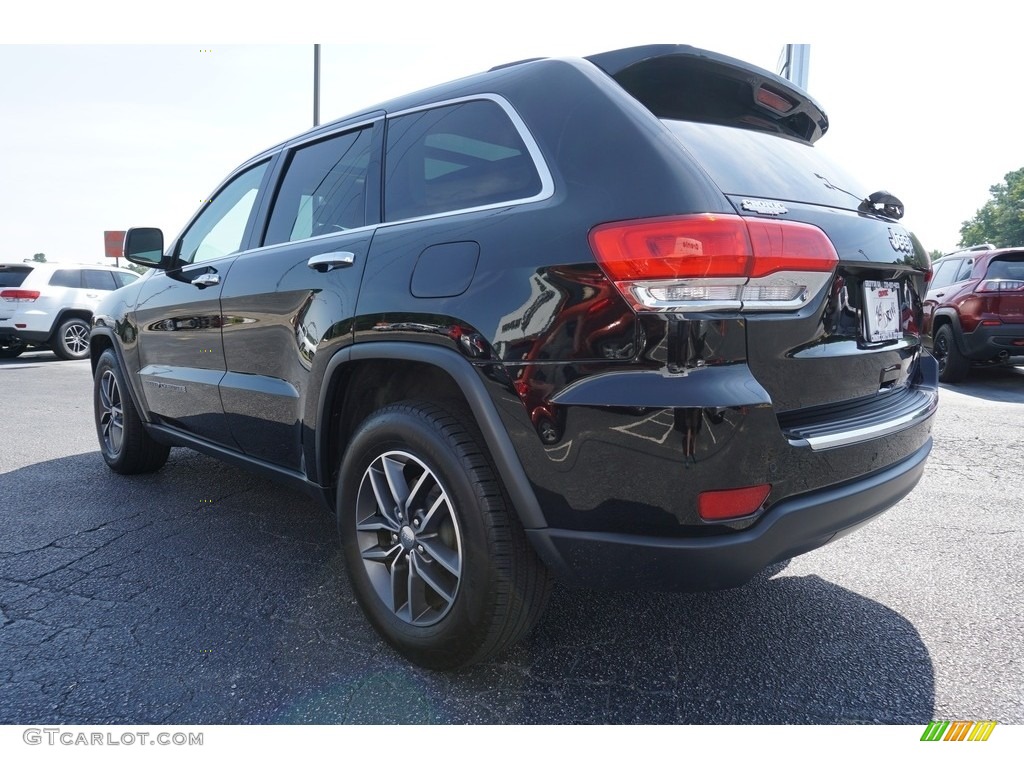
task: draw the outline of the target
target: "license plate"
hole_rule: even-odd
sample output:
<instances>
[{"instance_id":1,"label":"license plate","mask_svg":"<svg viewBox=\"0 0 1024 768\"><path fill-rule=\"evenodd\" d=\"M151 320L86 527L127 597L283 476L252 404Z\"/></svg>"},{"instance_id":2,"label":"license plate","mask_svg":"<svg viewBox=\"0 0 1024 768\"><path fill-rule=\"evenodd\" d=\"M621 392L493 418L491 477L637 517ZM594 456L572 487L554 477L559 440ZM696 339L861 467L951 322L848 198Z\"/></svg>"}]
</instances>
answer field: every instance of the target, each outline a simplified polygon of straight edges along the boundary
<instances>
[{"instance_id":1,"label":"license plate","mask_svg":"<svg viewBox=\"0 0 1024 768\"><path fill-rule=\"evenodd\" d=\"M900 302L900 283L884 281L866 281L863 283L864 297L863 307L864 311L865 338L869 342L880 342L896 340L902 337L902 322Z\"/></svg>"}]
</instances>

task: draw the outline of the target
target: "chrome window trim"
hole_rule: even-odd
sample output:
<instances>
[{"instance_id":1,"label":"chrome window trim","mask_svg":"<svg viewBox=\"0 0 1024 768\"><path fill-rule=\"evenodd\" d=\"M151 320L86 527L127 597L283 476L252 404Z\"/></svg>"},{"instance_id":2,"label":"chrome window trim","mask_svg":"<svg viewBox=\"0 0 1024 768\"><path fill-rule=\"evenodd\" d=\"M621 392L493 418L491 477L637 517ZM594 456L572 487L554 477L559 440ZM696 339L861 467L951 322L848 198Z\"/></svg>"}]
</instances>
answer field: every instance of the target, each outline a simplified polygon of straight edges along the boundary
<instances>
[{"instance_id":1,"label":"chrome window trim","mask_svg":"<svg viewBox=\"0 0 1024 768\"><path fill-rule=\"evenodd\" d=\"M524 122L509 101L499 94L487 92L440 101L387 114L386 120L461 103L476 101L490 101L498 105L508 116L524 144L541 181L541 189L537 194L526 198L516 198L496 203L457 209L416 217L381 222L379 226L386 227L413 222L435 219L460 214L504 208L542 201L551 197L554 193L554 184L553 177L545 161L538 145ZM385 177L383 184L385 201L387 193L387 181ZM383 166L386 170L386 146Z\"/></svg>"}]
</instances>

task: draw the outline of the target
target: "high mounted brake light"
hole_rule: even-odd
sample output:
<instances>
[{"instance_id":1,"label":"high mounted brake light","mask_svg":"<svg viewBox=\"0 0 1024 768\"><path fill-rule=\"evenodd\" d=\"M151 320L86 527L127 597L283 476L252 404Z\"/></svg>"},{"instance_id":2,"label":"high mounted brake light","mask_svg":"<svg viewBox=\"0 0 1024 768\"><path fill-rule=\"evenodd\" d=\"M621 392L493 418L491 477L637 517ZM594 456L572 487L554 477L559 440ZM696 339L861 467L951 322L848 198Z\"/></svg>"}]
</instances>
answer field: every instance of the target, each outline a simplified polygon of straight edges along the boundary
<instances>
[{"instance_id":1,"label":"high mounted brake light","mask_svg":"<svg viewBox=\"0 0 1024 768\"><path fill-rule=\"evenodd\" d=\"M829 280L839 260L835 248L822 230L804 223L744 217L727 214L699 214L603 224L590 232L590 242L600 267L637 311L671 312L729 310L756 311L791 310L805 306Z\"/></svg>"}]
</instances>

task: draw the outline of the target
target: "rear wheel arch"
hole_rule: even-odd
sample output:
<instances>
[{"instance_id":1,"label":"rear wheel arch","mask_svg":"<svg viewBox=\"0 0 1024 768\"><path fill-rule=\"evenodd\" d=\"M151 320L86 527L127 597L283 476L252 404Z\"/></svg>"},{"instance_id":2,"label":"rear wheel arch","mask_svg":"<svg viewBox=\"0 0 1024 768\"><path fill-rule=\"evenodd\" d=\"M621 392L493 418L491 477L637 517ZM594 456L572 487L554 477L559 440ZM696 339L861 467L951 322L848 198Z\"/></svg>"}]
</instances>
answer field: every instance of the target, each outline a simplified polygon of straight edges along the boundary
<instances>
[{"instance_id":1,"label":"rear wheel arch","mask_svg":"<svg viewBox=\"0 0 1024 768\"><path fill-rule=\"evenodd\" d=\"M336 479L333 475L352 436L366 417L386 406L411 399L433 403L445 409L478 434L523 526L528 529L546 527L546 522L524 469L493 403L474 367L456 352L437 346L399 342L362 343L342 350L327 366L320 397L315 461L321 486L334 486Z\"/></svg>"},{"instance_id":2,"label":"rear wheel arch","mask_svg":"<svg viewBox=\"0 0 1024 768\"><path fill-rule=\"evenodd\" d=\"M962 329L958 318L955 313L945 312L940 314L936 314L933 320L932 335L933 343L941 328L946 325L951 326L952 336L958 348L961 352L965 352L962 336Z\"/></svg>"}]
</instances>

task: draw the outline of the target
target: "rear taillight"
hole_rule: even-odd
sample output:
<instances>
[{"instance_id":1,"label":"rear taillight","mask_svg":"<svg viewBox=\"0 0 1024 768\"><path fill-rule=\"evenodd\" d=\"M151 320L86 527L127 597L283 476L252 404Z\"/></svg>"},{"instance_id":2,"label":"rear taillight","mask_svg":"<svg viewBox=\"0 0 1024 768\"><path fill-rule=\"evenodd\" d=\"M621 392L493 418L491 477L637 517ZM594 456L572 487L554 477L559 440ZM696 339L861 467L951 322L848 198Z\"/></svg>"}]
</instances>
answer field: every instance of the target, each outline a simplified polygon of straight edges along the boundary
<instances>
[{"instance_id":1,"label":"rear taillight","mask_svg":"<svg viewBox=\"0 0 1024 768\"><path fill-rule=\"evenodd\" d=\"M1008 279L987 279L982 281L976 288L976 292L982 293L991 292L1004 292L1024 290L1024 280Z\"/></svg>"},{"instance_id":2,"label":"rear taillight","mask_svg":"<svg viewBox=\"0 0 1024 768\"><path fill-rule=\"evenodd\" d=\"M805 223L748 218L732 215L700 214L599 225L590 232L590 242L600 267L635 309L665 312L728 310L761 311L800 309L829 281L838 261L837 252L823 231Z\"/></svg>"},{"instance_id":3,"label":"rear taillight","mask_svg":"<svg viewBox=\"0 0 1024 768\"><path fill-rule=\"evenodd\" d=\"M39 291L16 289L5 289L0 292L0 299L15 302L31 302L36 300L40 295Z\"/></svg>"}]
</instances>

